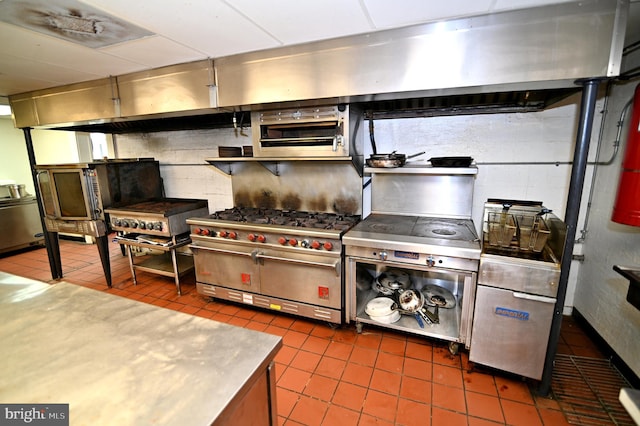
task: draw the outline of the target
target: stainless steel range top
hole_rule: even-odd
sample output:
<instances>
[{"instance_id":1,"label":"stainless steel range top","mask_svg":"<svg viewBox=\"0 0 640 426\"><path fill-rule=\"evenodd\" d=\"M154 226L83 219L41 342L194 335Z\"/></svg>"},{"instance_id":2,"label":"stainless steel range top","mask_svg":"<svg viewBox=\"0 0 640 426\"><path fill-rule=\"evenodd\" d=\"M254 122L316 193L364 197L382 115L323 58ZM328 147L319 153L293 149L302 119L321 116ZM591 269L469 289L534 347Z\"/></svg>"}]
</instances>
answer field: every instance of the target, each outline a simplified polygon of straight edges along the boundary
<instances>
[{"instance_id":1,"label":"stainless steel range top","mask_svg":"<svg viewBox=\"0 0 640 426\"><path fill-rule=\"evenodd\" d=\"M191 218L187 221L192 227L192 237L204 241L223 240L229 242L243 242L256 243L263 247L271 245L278 247L283 246L291 248L311 249L340 252L341 248L340 236L361 219L359 215L343 215L332 213L325 213L255 208L236 208L238 207L212 213L209 217Z\"/></svg>"},{"instance_id":2,"label":"stainless steel range top","mask_svg":"<svg viewBox=\"0 0 640 426\"><path fill-rule=\"evenodd\" d=\"M190 227L186 224L186 219L193 216L200 216L209 213L207 200L193 199L163 198L138 203L117 208L112 208L104 211L110 215L110 223L113 230L129 233L141 233L159 236L170 237L188 232Z\"/></svg>"},{"instance_id":3,"label":"stainless steel range top","mask_svg":"<svg viewBox=\"0 0 640 426\"><path fill-rule=\"evenodd\" d=\"M243 222L254 225L286 226L295 227L312 228L320 230L341 231L347 230L360 220L360 215L346 215L334 213L316 212L262 208L235 207L228 209L216 212L209 216L210 219L238 222Z\"/></svg>"},{"instance_id":4,"label":"stainless steel range top","mask_svg":"<svg viewBox=\"0 0 640 426\"><path fill-rule=\"evenodd\" d=\"M186 221L191 227L191 249L194 253L196 273L196 287L199 294L340 324L344 319L343 249L340 236L360 220L360 216L286 210L236 207L201 218L192 217Z\"/></svg>"},{"instance_id":5,"label":"stainless steel range top","mask_svg":"<svg viewBox=\"0 0 640 426\"><path fill-rule=\"evenodd\" d=\"M408 216L392 214L378 214L374 213L356 225L343 236L343 244L346 245L427 254L435 254L472 259L480 259L481 244L472 220L467 219L415 216Z\"/></svg>"}]
</instances>

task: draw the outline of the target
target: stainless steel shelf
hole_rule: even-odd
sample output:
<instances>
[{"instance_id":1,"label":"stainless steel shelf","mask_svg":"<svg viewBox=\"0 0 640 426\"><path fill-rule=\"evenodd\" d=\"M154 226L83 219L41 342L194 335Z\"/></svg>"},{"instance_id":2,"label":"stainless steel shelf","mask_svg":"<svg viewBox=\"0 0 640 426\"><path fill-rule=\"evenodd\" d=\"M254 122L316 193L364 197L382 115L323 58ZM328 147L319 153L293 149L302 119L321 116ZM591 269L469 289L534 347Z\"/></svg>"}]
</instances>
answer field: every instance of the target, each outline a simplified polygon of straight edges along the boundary
<instances>
[{"instance_id":1,"label":"stainless steel shelf","mask_svg":"<svg viewBox=\"0 0 640 426\"><path fill-rule=\"evenodd\" d=\"M412 174L435 175L476 175L478 171L477 167L473 166L469 167L435 167L431 165L410 165L412 166L407 166L391 168L365 167L363 171L367 174Z\"/></svg>"},{"instance_id":2,"label":"stainless steel shelf","mask_svg":"<svg viewBox=\"0 0 640 426\"><path fill-rule=\"evenodd\" d=\"M190 239L181 241L176 243L176 237L173 237L173 244L169 245L162 245L129 240L125 238L117 240L118 244L126 247L131 272L134 285L137 285L136 270L139 270L163 276L174 278L178 295L181 295L180 278L187 273L194 269L194 263L192 255L180 254L176 253L178 248L188 245L191 241ZM132 247L146 248L152 250L162 251L164 253L158 254L151 254L139 263L135 263L132 251Z\"/></svg>"},{"instance_id":3,"label":"stainless steel shelf","mask_svg":"<svg viewBox=\"0 0 640 426\"><path fill-rule=\"evenodd\" d=\"M296 162L311 161L316 162L320 161L325 162L350 162L362 177L362 166L358 167L354 158L350 156L343 157L262 157L215 157L205 158L205 161L214 166L226 175L233 175L232 163L246 163L251 162L260 164L276 176L279 176L279 172L278 165L283 162Z\"/></svg>"}]
</instances>

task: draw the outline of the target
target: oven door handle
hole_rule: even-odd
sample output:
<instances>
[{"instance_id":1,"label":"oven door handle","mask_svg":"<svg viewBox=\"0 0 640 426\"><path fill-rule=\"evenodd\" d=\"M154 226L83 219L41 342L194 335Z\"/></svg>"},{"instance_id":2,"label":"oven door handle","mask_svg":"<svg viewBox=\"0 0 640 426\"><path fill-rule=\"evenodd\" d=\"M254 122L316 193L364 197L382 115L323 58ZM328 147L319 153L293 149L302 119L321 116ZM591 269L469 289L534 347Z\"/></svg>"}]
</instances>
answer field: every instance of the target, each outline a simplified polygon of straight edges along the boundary
<instances>
[{"instance_id":1,"label":"oven door handle","mask_svg":"<svg viewBox=\"0 0 640 426\"><path fill-rule=\"evenodd\" d=\"M236 255L250 257L252 257L252 253L237 251L218 249L216 249L192 244L188 246L190 249L194 249L198 250L199 249L207 251L215 252L220 253Z\"/></svg>"},{"instance_id":2,"label":"oven door handle","mask_svg":"<svg viewBox=\"0 0 640 426\"><path fill-rule=\"evenodd\" d=\"M259 252L255 254L256 258L261 260L264 259L284 262L301 264L315 266L332 268L335 269L336 276L340 276L341 272L341 261L339 260L331 264L327 263L317 262L295 259L278 257L272 256L268 256Z\"/></svg>"},{"instance_id":3,"label":"oven door handle","mask_svg":"<svg viewBox=\"0 0 640 426\"><path fill-rule=\"evenodd\" d=\"M554 304L556 303L556 299L554 298L542 296L527 294L528 293L513 292L513 296L516 298L534 301L546 303L550 304Z\"/></svg>"}]
</instances>

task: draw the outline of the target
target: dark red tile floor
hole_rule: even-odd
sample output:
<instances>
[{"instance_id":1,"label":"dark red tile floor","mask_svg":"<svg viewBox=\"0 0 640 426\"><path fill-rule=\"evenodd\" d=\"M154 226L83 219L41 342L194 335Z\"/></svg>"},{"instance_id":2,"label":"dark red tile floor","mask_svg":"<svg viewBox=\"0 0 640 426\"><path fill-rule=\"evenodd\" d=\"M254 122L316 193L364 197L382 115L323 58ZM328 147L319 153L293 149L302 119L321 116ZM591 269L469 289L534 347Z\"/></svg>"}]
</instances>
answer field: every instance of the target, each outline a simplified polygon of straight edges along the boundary
<instances>
[{"instance_id":1,"label":"dark red tile floor","mask_svg":"<svg viewBox=\"0 0 640 426\"><path fill-rule=\"evenodd\" d=\"M366 325L361 335L357 333L353 325L334 327L318 322L205 298L196 293L193 273L182 278L182 295L178 297L173 279L138 271L138 285L133 284L128 262L116 243L110 244L113 289L107 287L96 246L82 242L62 240L60 244L64 281L163 307L214 320L282 336L283 346L276 359L278 417L281 425L448 425L482 426L495 425L542 425L555 426L568 424L556 401L551 398L538 396L535 384L504 373L488 370L469 364L467 351L462 350L455 356L449 352L447 343ZM0 271L52 283L46 250L41 248L0 257ZM571 317L565 317L558 352L593 357L604 357Z\"/></svg>"}]
</instances>

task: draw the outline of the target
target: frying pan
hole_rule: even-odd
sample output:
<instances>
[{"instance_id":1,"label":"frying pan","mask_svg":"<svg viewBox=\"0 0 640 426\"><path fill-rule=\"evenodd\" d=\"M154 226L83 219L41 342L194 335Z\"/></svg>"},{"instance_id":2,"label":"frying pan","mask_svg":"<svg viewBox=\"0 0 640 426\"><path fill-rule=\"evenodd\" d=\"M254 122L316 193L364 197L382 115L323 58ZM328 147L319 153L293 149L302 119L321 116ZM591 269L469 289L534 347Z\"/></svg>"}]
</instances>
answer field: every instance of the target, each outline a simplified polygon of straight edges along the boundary
<instances>
[{"instance_id":1,"label":"frying pan","mask_svg":"<svg viewBox=\"0 0 640 426\"><path fill-rule=\"evenodd\" d=\"M369 118L369 127L370 139L373 153L366 161L367 166L378 168L395 168L404 166L407 159L413 158L425 154L425 151L407 156L405 154L397 153L396 151L386 154L378 154L374 134L374 128L373 119Z\"/></svg>"},{"instance_id":2,"label":"frying pan","mask_svg":"<svg viewBox=\"0 0 640 426\"><path fill-rule=\"evenodd\" d=\"M425 152L418 153L407 156L404 154L396 153L395 151L388 154L372 154L366 161L367 166L371 167L382 168L395 168L404 166L406 164L406 160L412 158L425 154Z\"/></svg>"}]
</instances>

